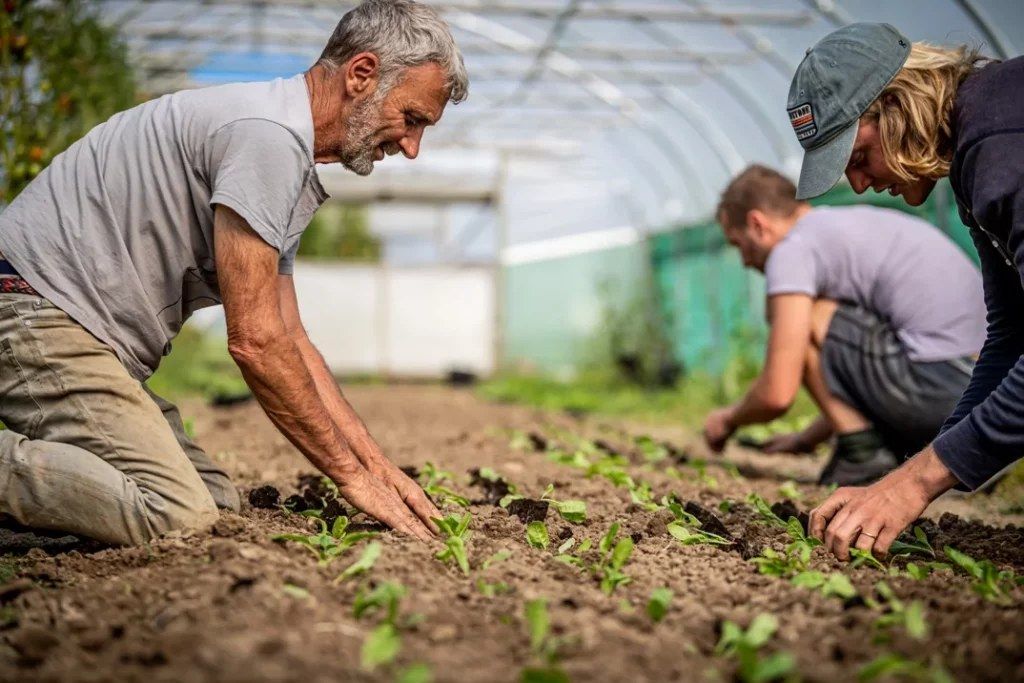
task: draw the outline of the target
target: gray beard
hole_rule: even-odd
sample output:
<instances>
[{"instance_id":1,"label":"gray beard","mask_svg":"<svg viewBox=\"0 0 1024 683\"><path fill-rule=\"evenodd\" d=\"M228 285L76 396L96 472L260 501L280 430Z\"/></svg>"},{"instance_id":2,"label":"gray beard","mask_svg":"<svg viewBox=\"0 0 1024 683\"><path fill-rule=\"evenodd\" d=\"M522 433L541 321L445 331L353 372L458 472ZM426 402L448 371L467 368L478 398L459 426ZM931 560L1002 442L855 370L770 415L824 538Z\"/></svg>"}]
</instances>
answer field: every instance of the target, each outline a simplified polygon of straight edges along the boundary
<instances>
[{"instance_id":1,"label":"gray beard","mask_svg":"<svg viewBox=\"0 0 1024 683\"><path fill-rule=\"evenodd\" d=\"M378 103L375 99L362 103L354 110L347 123L346 141L341 147L339 155L343 166L355 173L362 176L367 176L373 171L377 146L373 140L375 132L379 124L379 116L377 115Z\"/></svg>"}]
</instances>

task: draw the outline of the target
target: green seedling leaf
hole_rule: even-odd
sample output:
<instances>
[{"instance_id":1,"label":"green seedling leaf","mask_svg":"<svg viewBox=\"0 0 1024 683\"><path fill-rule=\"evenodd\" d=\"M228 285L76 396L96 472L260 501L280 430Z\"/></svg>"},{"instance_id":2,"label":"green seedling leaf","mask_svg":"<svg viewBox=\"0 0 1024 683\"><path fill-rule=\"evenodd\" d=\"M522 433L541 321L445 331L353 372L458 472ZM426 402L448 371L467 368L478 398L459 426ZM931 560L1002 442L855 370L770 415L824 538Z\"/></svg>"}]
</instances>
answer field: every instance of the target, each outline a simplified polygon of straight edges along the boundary
<instances>
[{"instance_id":1,"label":"green seedling leaf","mask_svg":"<svg viewBox=\"0 0 1024 683\"><path fill-rule=\"evenodd\" d=\"M395 626L390 623L382 623L373 629L364 640L361 651L361 664L363 669L372 672L379 666L389 664L396 658L401 648L401 639Z\"/></svg>"},{"instance_id":2,"label":"green seedling leaf","mask_svg":"<svg viewBox=\"0 0 1024 683\"><path fill-rule=\"evenodd\" d=\"M660 587L653 590L647 604L647 612L649 617L655 622L659 622L665 617L667 613L674 595L673 591L666 587Z\"/></svg>"},{"instance_id":3,"label":"green seedling leaf","mask_svg":"<svg viewBox=\"0 0 1024 683\"><path fill-rule=\"evenodd\" d=\"M481 467L478 471L478 476L482 479L493 482L498 482L502 480L502 477L496 471L489 467Z\"/></svg>"},{"instance_id":4,"label":"green seedling leaf","mask_svg":"<svg viewBox=\"0 0 1024 683\"><path fill-rule=\"evenodd\" d=\"M406 592L405 586L392 582L385 582L368 591L364 588L357 594L353 604L353 614L356 620L369 613L381 610L385 611L384 622L394 623L397 616L399 605Z\"/></svg>"},{"instance_id":5,"label":"green seedling leaf","mask_svg":"<svg viewBox=\"0 0 1024 683\"><path fill-rule=\"evenodd\" d=\"M528 543L531 547L541 549L547 549L550 543L550 541L547 528L543 521L534 521L527 524L526 535Z\"/></svg>"},{"instance_id":6,"label":"green seedling leaf","mask_svg":"<svg viewBox=\"0 0 1024 683\"><path fill-rule=\"evenodd\" d=\"M433 675L429 665L423 663L419 663L411 666L400 672L395 679L396 683L432 683L433 679Z\"/></svg>"},{"instance_id":7,"label":"green seedling leaf","mask_svg":"<svg viewBox=\"0 0 1024 683\"><path fill-rule=\"evenodd\" d=\"M631 578L625 575L621 570L628 560L632 553L634 545L631 538L625 537L617 542L609 557L603 563L598 570L601 575L601 589L610 596L617 587L631 583Z\"/></svg>"},{"instance_id":8,"label":"green seedling leaf","mask_svg":"<svg viewBox=\"0 0 1024 683\"><path fill-rule=\"evenodd\" d=\"M744 638L744 642L755 648L759 648L768 642L772 636L778 630L778 620L772 615L763 613L756 616L746 631Z\"/></svg>"},{"instance_id":9,"label":"green seedling leaf","mask_svg":"<svg viewBox=\"0 0 1024 683\"><path fill-rule=\"evenodd\" d=\"M512 502L516 500L522 499L525 497L523 495L516 493L509 493L502 497L499 501L499 506L502 508L507 508L510 504Z\"/></svg>"},{"instance_id":10,"label":"green seedling leaf","mask_svg":"<svg viewBox=\"0 0 1024 683\"><path fill-rule=\"evenodd\" d=\"M669 452L666 447L649 436L643 435L635 438L634 442L647 462L653 464L659 463L669 457Z\"/></svg>"},{"instance_id":11,"label":"green seedling leaf","mask_svg":"<svg viewBox=\"0 0 1024 683\"><path fill-rule=\"evenodd\" d=\"M850 548L849 551L852 558L850 565L851 569L863 565L867 565L885 572L886 567L873 555L871 551L864 550L857 548Z\"/></svg>"},{"instance_id":12,"label":"green seedling leaf","mask_svg":"<svg viewBox=\"0 0 1024 683\"><path fill-rule=\"evenodd\" d=\"M725 499L720 502L718 506L718 510L723 513L726 514L730 513L732 509L735 504L733 500Z\"/></svg>"},{"instance_id":13,"label":"green seedling leaf","mask_svg":"<svg viewBox=\"0 0 1024 683\"><path fill-rule=\"evenodd\" d=\"M1009 592L1018 586L1024 584L1024 577L1018 577L1012 570L1001 570L988 559L977 560L949 546L944 546L944 552L953 564L973 579L972 586L975 592L990 601L1002 604L1008 604L1011 600Z\"/></svg>"},{"instance_id":14,"label":"green seedling leaf","mask_svg":"<svg viewBox=\"0 0 1024 683\"><path fill-rule=\"evenodd\" d=\"M791 578L791 583L796 586L811 589L816 589L820 588L825 584L826 578L823 572L817 571L804 571L798 573Z\"/></svg>"},{"instance_id":15,"label":"green seedling leaf","mask_svg":"<svg viewBox=\"0 0 1024 683\"><path fill-rule=\"evenodd\" d=\"M787 528L787 522L773 512L770 505L762 497L755 493L750 493L747 500L756 510L764 521L772 525L783 528Z\"/></svg>"},{"instance_id":16,"label":"green seedling leaf","mask_svg":"<svg viewBox=\"0 0 1024 683\"><path fill-rule=\"evenodd\" d=\"M367 545L359 559L358 559L350 565L335 579L335 583L339 583L349 578L365 573L371 569L381 554L382 547L379 542L374 541Z\"/></svg>"},{"instance_id":17,"label":"green seedling leaf","mask_svg":"<svg viewBox=\"0 0 1024 683\"><path fill-rule=\"evenodd\" d=\"M666 528L670 535L677 539L684 545L696 545L700 544L719 545L732 545L733 542L716 534L696 529L689 528L680 521L673 521L668 524Z\"/></svg>"},{"instance_id":18,"label":"green seedling leaf","mask_svg":"<svg viewBox=\"0 0 1024 683\"><path fill-rule=\"evenodd\" d=\"M905 679L921 681L928 681L932 683L953 683L952 677L938 664L928 667L921 663L907 658L897 653L886 653L873 660L858 671L858 681L865 683L881 679Z\"/></svg>"},{"instance_id":19,"label":"green seedling leaf","mask_svg":"<svg viewBox=\"0 0 1024 683\"><path fill-rule=\"evenodd\" d=\"M892 557L906 555L917 555L934 558L935 552L928 540L923 530L919 527L914 527L912 536L905 533L892 543L889 550L889 553Z\"/></svg>"},{"instance_id":20,"label":"green seedling leaf","mask_svg":"<svg viewBox=\"0 0 1024 683\"><path fill-rule=\"evenodd\" d=\"M803 497L797 488L795 482L790 479L779 486L778 490L779 494L785 498L798 503Z\"/></svg>"},{"instance_id":21,"label":"green seedling leaf","mask_svg":"<svg viewBox=\"0 0 1024 683\"><path fill-rule=\"evenodd\" d=\"M477 579L476 585L479 592L486 597L490 598L500 594L512 592L512 588L507 583L500 581L493 583L489 583L481 579Z\"/></svg>"},{"instance_id":22,"label":"green seedling leaf","mask_svg":"<svg viewBox=\"0 0 1024 683\"><path fill-rule=\"evenodd\" d=\"M542 599L527 601L524 610L525 618L529 633L531 650L536 654L541 655L549 635L550 627L550 619L548 613L546 600Z\"/></svg>"},{"instance_id":23,"label":"green seedling leaf","mask_svg":"<svg viewBox=\"0 0 1024 683\"><path fill-rule=\"evenodd\" d=\"M567 501L552 501L555 508L562 518L571 523L578 524L585 522L587 517L587 510L585 502L578 500L569 500Z\"/></svg>"},{"instance_id":24,"label":"green seedling leaf","mask_svg":"<svg viewBox=\"0 0 1024 683\"><path fill-rule=\"evenodd\" d=\"M502 550L494 553L484 561L481 568L485 570L494 564L502 562L512 557L512 552L508 550Z\"/></svg>"},{"instance_id":25,"label":"green seedling leaf","mask_svg":"<svg viewBox=\"0 0 1024 683\"><path fill-rule=\"evenodd\" d=\"M858 592L845 574L835 572L830 574L822 586L821 591L825 597L835 596L843 600L847 600L857 596Z\"/></svg>"},{"instance_id":26,"label":"green seedling leaf","mask_svg":"<svg viewBox=\"0 0 1024 683\"><path fill-rule=\"evenodd\" d=\"M444 537L445 549L437 553L435 557L443 562L454 562L465 575L469 575L469 565L465 542L469 537L468 527L472 519L471 513L467 512L460 516L449 515L442 519L432 518L441 531Z\"/></svg>"},{"instance_id":27,"label":"green seedling leaf","mask_svg":"<svg viewBox=\"0 0 1024 683\"><path fill-rule=\"evenodd\" d=\"M520 683L570 683L570 679L566 673L557 667L527 667L522 670L520 677Z\"/></svg>"},{"instance_id":28,"label":"green seedling leaf","mask_svg":"<svg viewBox=\"0 0 1024 683\"><path fill-rule=\"evenodd\" d=\"M739 662L738 679L749 682L754 681L763 682L779 680L791 672L795 663L794 658L788 653L776 653L764 658L757 651L771 639L778 627L778 623L774 616L767 614L759 614L746 630L729 621L723 622L721 637L715 649L716 654L733 657Z\"/></svg>"},{"instance_id":29,"label":"green seedling leaf","mask_svg":"<svg viewBox=\"0 0 1024 683\"><path fill-rule=\"evenodd\" d=\"M603 553L607 553L611 551L614 545L620 526L620 525L617 521L610 526L608 531L599 543L599 550Z\"/></svg>"},{"instance_id":30,"label":"green seedling leaf","mask_svg":"<svg viewBox=\"0 0 1024 683\"><path fill-rule=\"evenodd\" d=\"M281 587L284 593L294 598L301 599L307 599L311 597L311 595L307 589L290 583L286 583Z\"/></svg>"}]
</instances>

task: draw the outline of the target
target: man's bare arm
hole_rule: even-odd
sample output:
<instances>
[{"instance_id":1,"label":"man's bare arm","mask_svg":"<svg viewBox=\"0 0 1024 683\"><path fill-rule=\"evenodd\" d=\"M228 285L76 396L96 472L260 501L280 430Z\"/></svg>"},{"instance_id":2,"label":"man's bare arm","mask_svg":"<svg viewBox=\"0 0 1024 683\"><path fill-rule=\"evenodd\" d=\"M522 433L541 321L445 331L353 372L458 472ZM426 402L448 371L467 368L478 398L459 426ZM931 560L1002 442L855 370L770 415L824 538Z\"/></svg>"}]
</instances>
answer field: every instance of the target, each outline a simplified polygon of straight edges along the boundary
<instances>
[{"instance_id":1,"label":"man's bare arm","mask_svg":"<svg viewBox=\"0 0 1024 683\"><path fill-rule=\"evenodd\" d=\"M810 296L799 294L784 294L770 297L768 303L771 326L764 368L741 400L735 404L711 412L705 421L704 434L708 446L714 451L720 451L736 429L744 425L767 422L783 414L788 410L800 387L810 339L812 303Z\"/></svg>"},{"instance_id":2,"label":"man's bare arm","mask_svg":"<svg viewBox=\"0 0 1024 683\"><path fill-rule=\"evenodd\" d=\"M229 351L261 406L275 425L315 466L336 482L342 495L355 506L399 531L425 539L430 536L427 529L394 491L371 474L354 455L324 405L298 348L287 332L278 297L277 284L278 252L261 239L234 211L221 205L215 211L215 249L218 277L227 323Z\"/></svg>"},{"instance_id":3,"label":"man's bare arm","mask_svg":"<svg viewBox=\"0 0 1024 683\"><path fill-rule=\"evenodd\" d=\"M314 381L318 393L328 413L361 463L380 480L390 485L431 531L437 529L431 518L442 516L440 512L423 492L421 488L387 458L361 419L345 398L322 356L310 340L302 324L292 276L280 274L278 287L281 311L290 337L296 344Z\"/></svg>"}]
</instances>

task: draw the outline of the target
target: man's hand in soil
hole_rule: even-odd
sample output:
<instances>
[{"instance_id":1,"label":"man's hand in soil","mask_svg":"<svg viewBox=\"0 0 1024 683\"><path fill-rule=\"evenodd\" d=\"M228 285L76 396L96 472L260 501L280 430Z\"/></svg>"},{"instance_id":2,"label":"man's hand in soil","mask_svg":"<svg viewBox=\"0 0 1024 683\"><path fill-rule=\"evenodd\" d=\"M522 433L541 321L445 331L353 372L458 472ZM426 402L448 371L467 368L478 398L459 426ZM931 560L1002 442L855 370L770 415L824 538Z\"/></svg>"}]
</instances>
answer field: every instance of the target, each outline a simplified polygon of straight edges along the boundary
<instances>
[{"instance_id":1,"label":"man's hand in soil","mask_svg":"<svg viewBox=\"0 0 1024 683\"><path fill-rule=\"evenodd\" d=\"M848 561L850 546L882 556L886 555L892 543L901 532L921 515L931 501L956 484L957 480L939 459L930 446L900 467L869 487L846 487L838 489L823 503L810 513L809 531L811 535L823 541L826 548L843 561Z\"/></svg>"},{"instance_id":2,"label":"man's hand in soil","mask_svg":"<svg viewBox=\"0 0 1024 683\"><path fill-rule=\"evenodd\" d=\"M444 516L428 497L420 486L403 472L389 460L381 456L373 461L367 464L367 468L374 477L390 486L393 490L415 514L423 524L435 534L439 532L432 518L440 518Z\"/></svg>"},{"instance_id":3,"label":"man's hand in soil","mask_svg":"<svg viewBox=\"0 0 1024 683\"><path fill-rule=\"evenodd\" d=\"M339 492L350 503L362 511L394 529L424 541L430 541L433 537L432 533L417 516L410 512L410 507L390 483L386 483L363 468L348 474L338 485Z\"/></svg>"},{"instance_id":4,"label":"man's hand in soil","mask_svg":"<svg viewBox=\"0 0 1024 683\"><path fill-rule=\"evenodd\" d=\"M814 451L803 441L801 432L775 435L765 441L760 450L766 454L793 453L808 453Z\"/></svg>"},{"instance_id":5,"label":"man's hand in soil","mask_svg":"<svg viewBox=\"0 0 1024 683\"><path fill-rule=\"evenodd\" d=\"M713 410L706 418L703 433L706 444L715 453L721 452L730 436L734 433L735 428L732 424L733 407L732 406Z\"/></svg>"}]
</instances>

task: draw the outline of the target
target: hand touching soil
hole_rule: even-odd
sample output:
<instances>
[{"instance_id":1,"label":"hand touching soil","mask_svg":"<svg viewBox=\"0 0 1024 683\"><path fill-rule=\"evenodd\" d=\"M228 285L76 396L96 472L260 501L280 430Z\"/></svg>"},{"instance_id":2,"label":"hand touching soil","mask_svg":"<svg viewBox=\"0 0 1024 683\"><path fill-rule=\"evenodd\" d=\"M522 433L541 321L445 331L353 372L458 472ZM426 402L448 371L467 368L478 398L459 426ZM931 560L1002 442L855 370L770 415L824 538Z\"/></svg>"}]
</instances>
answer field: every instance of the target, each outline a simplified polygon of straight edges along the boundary
<instances>
[{"instance_id":1,"label":"hand touching soil","mask_svg":"<svg viewBox=\"0 0 1024 683\"><path fill-rule=\"evenodd\" d=\"M417 515L412 513L411 507L392 483L386 483L372 473L357 469L345 482L338 482L338 490L344 498L355 507L396 530L424 541L429 541L432 537L431 531ZM425 500L425 494L410 480L409 482ZM408 479L399 471L399 475ZM435 514L440 517L440 513Z\"/></svg>"}]
</instances>

